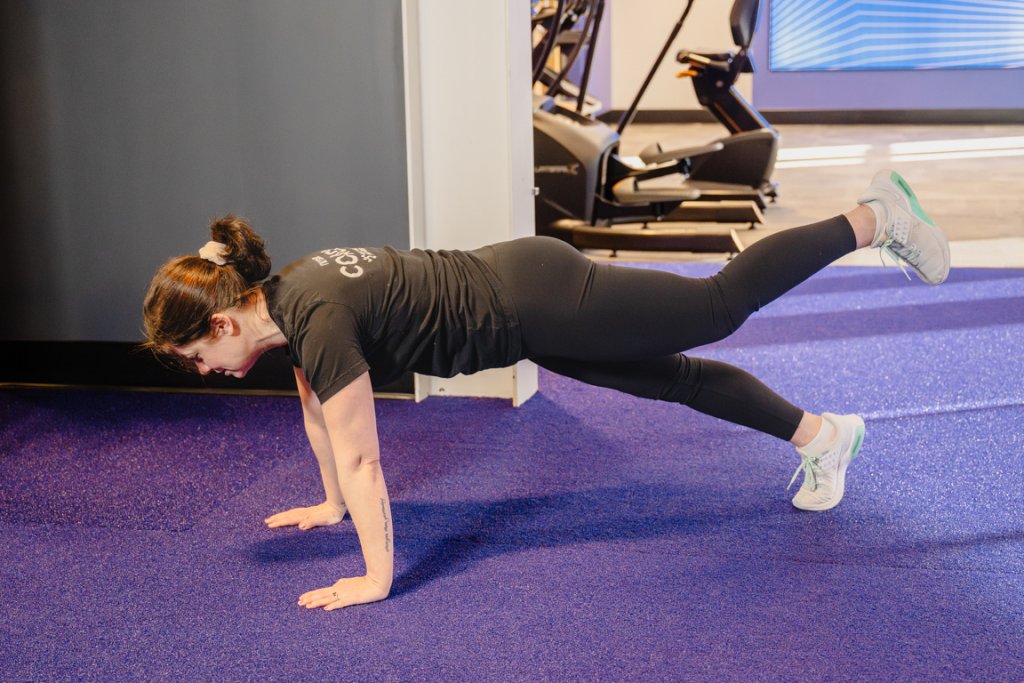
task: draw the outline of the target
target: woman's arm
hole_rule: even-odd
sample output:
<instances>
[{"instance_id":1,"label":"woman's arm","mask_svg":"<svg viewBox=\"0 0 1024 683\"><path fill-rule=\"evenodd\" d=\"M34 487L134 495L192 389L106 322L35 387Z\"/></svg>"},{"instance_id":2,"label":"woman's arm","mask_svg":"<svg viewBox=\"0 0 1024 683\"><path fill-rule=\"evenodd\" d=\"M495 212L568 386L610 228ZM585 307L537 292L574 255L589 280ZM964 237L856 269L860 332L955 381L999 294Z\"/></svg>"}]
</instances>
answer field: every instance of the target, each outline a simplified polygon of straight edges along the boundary
<instances>
[{"instance_id":1,"label":"woman's arm","mask_svg":"<svg viewBox=\"0 0 1024 683\"><path fill-rule=\"evenodd\" d=\"M324 403L322 409L341 491L357 531L366 567L366 574L360 577L341 579L332 586L308 592L299 598L299 604L310 608L323 607L328 610L385 599L390 591L393 575L393 533L389 500L381 467L371 383L367 372L358 378Z\"/></svg>"},{"instance_id":2,"label":"woman's arm","mask_svg":"<svg viewBox=\"0 0 1024 683\"><path fill-rule=\"evenodd\" d=\"M320 402L310 386L302 370L297 367L294 369L297 387L303 412L305 430L310 444L318 463L325 492L325 502L314 506L291 509L268 517L264 522L271 528L295 526L303 530L335 524L342 520L347 511L338 481L336 466L327 431Z\"/></svg>"}]
</instances>

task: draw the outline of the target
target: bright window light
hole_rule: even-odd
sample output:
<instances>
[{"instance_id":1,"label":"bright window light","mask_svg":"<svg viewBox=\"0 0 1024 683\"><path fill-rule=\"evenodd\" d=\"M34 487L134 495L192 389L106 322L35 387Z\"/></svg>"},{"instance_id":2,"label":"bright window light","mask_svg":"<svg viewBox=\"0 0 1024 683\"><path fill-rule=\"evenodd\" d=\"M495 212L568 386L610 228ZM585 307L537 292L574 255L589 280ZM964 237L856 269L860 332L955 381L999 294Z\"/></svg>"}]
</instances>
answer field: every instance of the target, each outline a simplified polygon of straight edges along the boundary
<instances>
[{"instance_id":1,"label":"bright window light","mask_svg":"<svg viewBox=\"0 0 1024 683\"><path fill-rule=\"evenodd\" d=\"M890 154L898 155L928 153L938 153L972 151L1024 149L1024 137L1000 137L992 138L954 139L896 143L889 145Z\"/></svg>"},{"instance_id":2,"label":"bright window light","mask_svg":"<svg viewBox=\"0 0 1024 683\"><path fill-rule=\"evenodd\" d=\"M909 162L939 160L1007 157L1020 156L1024 156L1024 148L1018 149L976 150L971 151L927 153L921 154L891 155L891 160L895 162Z\"/></svg>"},{"instance_id":3,"label":"bright window light","mask_svg":"<svg viewBox=\"0 0 1024 683\"><path fill-rule=\"evenodd\" d=\"M847 145L843 146L831 146L788 148L779 150L777 158L780 161L839 159L864 157L871 148L871 145Z\"/></svg>"},{"instance_id":4,"label":"bright window light","mask_svg":"<svg viewBox=\"0 0 1024 683\"><path fill-rule=\"evenodd\" d=\"M866 159L862 157L858 158L843 158L817 159L786 161L777 162L775 167L778 169L837 166L845 166L862 165L866 163Z\"/></svg>"}]
</instances>

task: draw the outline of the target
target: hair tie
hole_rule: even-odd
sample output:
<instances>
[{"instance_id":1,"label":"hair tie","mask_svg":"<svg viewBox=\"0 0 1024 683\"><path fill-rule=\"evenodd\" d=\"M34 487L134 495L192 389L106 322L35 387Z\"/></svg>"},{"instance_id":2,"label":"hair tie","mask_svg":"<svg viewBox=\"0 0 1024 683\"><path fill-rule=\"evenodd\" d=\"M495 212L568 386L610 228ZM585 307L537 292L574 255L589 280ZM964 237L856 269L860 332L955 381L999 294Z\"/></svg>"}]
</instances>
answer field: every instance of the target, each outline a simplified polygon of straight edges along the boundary
<instances>
[{"instance_id":1,"label":"hair tie","mask_svg":"<svg viewBox=\"0 0 1024 683\"><path fill-rule=\"evenodd\" d=\"M198 252L199 256L205 260L209 261L219 266L225 266L227 262L224 257L227 251L227 245L213 241L208 241Z\"/></svg>"}]
</instances>

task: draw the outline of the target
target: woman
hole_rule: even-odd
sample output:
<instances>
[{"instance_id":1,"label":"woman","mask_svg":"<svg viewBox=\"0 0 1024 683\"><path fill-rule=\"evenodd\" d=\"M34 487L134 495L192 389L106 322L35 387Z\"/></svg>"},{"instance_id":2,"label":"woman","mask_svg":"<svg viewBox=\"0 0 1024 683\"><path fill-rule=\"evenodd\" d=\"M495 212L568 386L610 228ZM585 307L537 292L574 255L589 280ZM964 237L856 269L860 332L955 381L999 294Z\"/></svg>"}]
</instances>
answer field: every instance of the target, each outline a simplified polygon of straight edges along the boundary
<instances>
[{"instance_id":1,"label":"woman","mask_svg":"<svg viewBox=\"0 0 1024 683\"><path fill-rule=\"evenodd\" d=\"M796 446L805 478L792 503L804 510L827 510L842 499L846 469L860 449L865 423L856 415L813 414L794 406L744 371L721 362L684 356L681 351L725 338L754 312L844 254L870 244L907 263L926 283L939 285L949 273L949 252L945 237L921 209L910 187L894 172L880 172L852 210L822 222L778 233L759 241L709 278L686 278L663 272L594 264L565 243L549 238L527 238L466 252L432 252L369 248L330 248L297 261L266 282L271 267L261 239L242 220L229 216L211 225L212 240L197 255L174 258L157 271L143 307L149 348L202 374L217 372L242 378L264 351L286 345L292 359L308 437L320 466L326 497L321 505L284 511L266 519L268 526L309 528L338 523L347 511L353 519L366 565L366 574L302 594L299 605L327 610L385 599L393 576L393 537L388 496L381 467L370 379L388 381L409 370L443 377L510 365L526 357L557 373L643 397L681 403L702 412L788 440Z\"/></svg>"}]
</instances>

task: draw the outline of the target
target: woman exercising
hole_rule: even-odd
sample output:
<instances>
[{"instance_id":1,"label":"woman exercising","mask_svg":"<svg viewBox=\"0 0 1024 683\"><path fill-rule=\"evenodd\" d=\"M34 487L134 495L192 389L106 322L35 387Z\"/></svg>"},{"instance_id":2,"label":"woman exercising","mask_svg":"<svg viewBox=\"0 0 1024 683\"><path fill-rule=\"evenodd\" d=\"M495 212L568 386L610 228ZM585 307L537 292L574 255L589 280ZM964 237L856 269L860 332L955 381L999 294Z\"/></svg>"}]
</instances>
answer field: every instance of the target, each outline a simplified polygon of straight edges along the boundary
<instances>
[{"instance_id":1,"label":"woman exercising","mask_svg":"<svg viewBox=\"0 0 1024 683\"><path fill-rule=\"evenodd\" d=\"M858 415L812 414L791 404L749 374L725 363L683 355L682 351L719 340L731 334L752 314L844 254L871 245L904 262L929 284L944 282L949 270L948 243L939 228L924 214L908 184L894 172L878 173L854 209L828 220L774 234L754 244L709 278L687 278L664 272L595 264L564 243L548 237L525 238L466 252L399 251L389 248L328 248L292 263L267 281L271 264L262 241L243 220L229 215L211 224L212 240L197 255L172 258L155 275L143 307L149 349L203 375L214 372L242 378L266 350L286 345L292 360L308 438L318 462L327 498L319 505L280 512L265 520L269 527L298 526L301 530L340 522L347 511L352 517L366 565L366 574L302 594L298 605L329 610L385 599L393 579L393 538L390 505L380 463L371 380L388 381L409 370L442 377L511 365L527 357L553 372L641 397L675 402L794 443L801 460L803 482L792 503L803 510L829 510L843 498L845 471L860 449L865 425Z\"/></svg>"}]
</instances>

